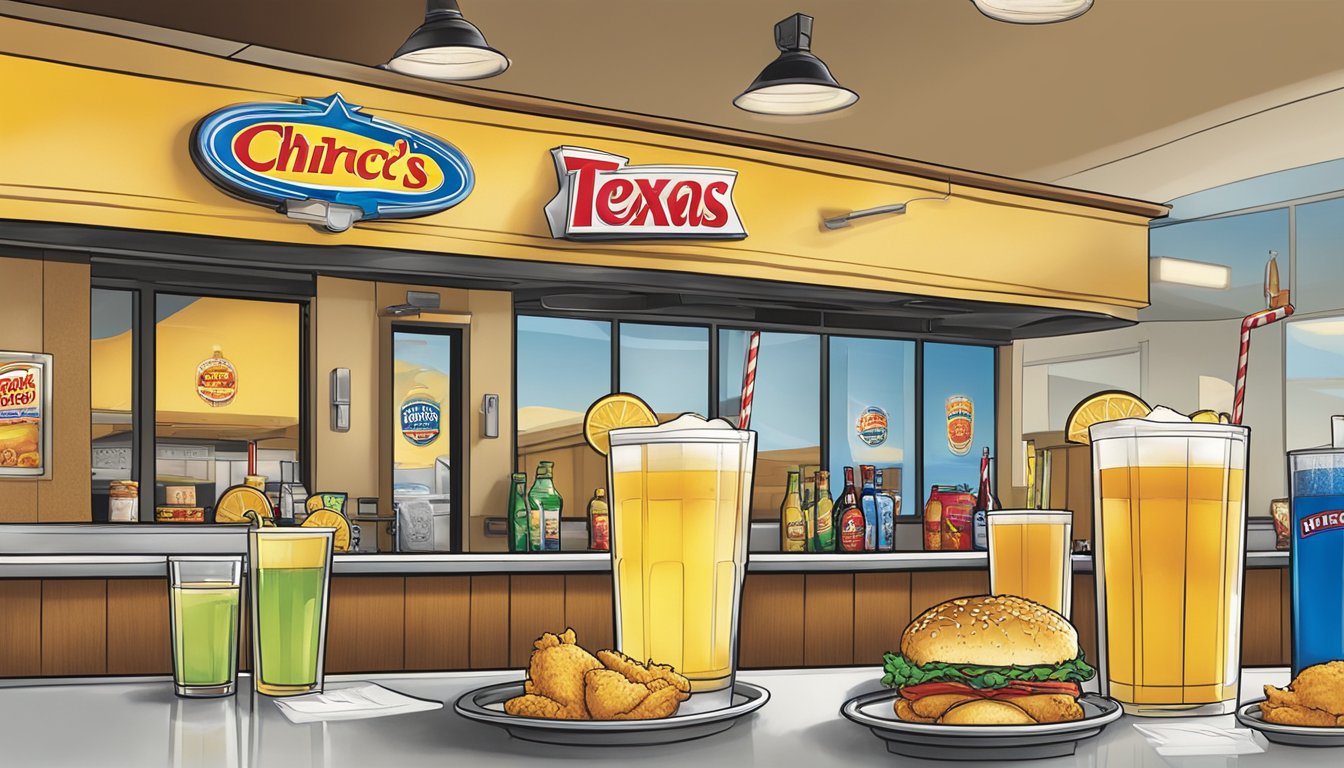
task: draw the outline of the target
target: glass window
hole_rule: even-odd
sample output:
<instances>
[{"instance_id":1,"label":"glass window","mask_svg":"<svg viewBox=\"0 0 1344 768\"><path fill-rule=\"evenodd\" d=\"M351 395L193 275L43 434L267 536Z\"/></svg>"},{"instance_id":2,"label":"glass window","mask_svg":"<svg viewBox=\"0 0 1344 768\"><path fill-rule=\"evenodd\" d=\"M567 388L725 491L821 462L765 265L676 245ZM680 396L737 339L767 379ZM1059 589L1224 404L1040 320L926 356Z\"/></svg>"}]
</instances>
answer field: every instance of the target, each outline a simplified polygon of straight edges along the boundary
<instances>
[{"instance_id":1,"label":"glass window","mask_svg":"<svg viewBox=\"0 0 1344 768\"><path fill-rule=\"evenodd\" d=\"M1296 245L1296 262L1298 273L1304 278L1298 280L1292 297L1296 310L1307 312L1344 308L1344 272L1339 265L1344 262L1344 198L1297 206L1296 211L1297 240Z\"/></svg>"},{"instance_id":2,"label":"glass window","mask_svg":"<svg viewBox=\"0 0 1344 768\"><path fill-rule=\"evenodd\" d=\"M1200 287L1160 282L1151 282L1150 307L1140 312L1140 320L1206 320L1239 318L1265 307L1264 282L1269 250L1276 250L1279 255L1277 262L1282 287L1290 286L1289 231L1289 214L1287 208L1151 228L1150 234L1150 254L1154 257L1169 257L1230 267L1230 283L1227 289Z\"/></svg>"},{"instance_id":3,"label":"glass window","mask_svg":"<svg viewBox=\"0 0 1344 768\"><path fill-rule=\"evenodd\" d=\"M843 486L843 466L854 466L856 487L863 481L857 472L859 464L871 464L883 470L885 487L901 494L901 514L918 514L920 507L915 487L914 456L905 456L915 445L915 401L914 396L915 342L907 341L838 337L829 337L829 457L833 494L837 494Z\"/></svg>"},{"instance_id":4,"label":"glass window","mask_svg":"<svg viewBox=\"0 0 1344 768\"><path fill-rule=\"evenodd\" d=\"M757 457L754 482L752 518L777 520L787 481L789 466L819 465L821 456L820 413L820 337L816 335L766 332L761 335L750 426L757 434ZM751 334L747 331L721 330L719 342L719 415L736 424L739 412L745 360Z\"/></svg>"},{"instance_id":5,"label":"glass window","mask_svg":"<svg viewBox=\"0 0 1344 768\"><path fill-rule=\"evenodd\" d=\"M1064 430L1067 418L1077 403L1097 392L1112 389L1119 389L1142 395L1142 357L1138 348L1083 359L1023 365L1022 394L1022 431L1027 434L1039 432ZM1201 377L1201 387L1207 388L1203 380L1211 377Z\"/></svg>"},{"instance_id":6,"label":"glass window","mask_svg":"<svg viewBox=\"0 0 1344 768\"><path fill-rule=\"evenodd\" d=\"M517 470L528 473L530 483L539 460L553 461L554 486L564 501L562 513L566 518L584 518L588 501L596 487L605 487L605 458L588 446L582 432L582 421L588 407L597 399L612 392L612 331L611 322L523 315L517 317L516 342Z\"/></svg>"},{"instance_id":7,"label":"glass window","mask_svg":"<svg viewBox=\"0 0 1344 768\"><path fill-rule=\"evenodd\" d=\"M931 485L967 485L974 491L978 488L981 452L986 446L995 454L996 411L995 394L995 350L991 347L926 342L923 355L923 487L919 492L926 495Z\"/></svg>"},{"instance_id":8,"label":"glass window","mask_svg":"<svg viewBox=\"0 0 1344 768\"><path fill-rule=\"evenodd\" d=\"M659 415L669 416L687 412L708 416L709 394L709 329L705 327L620 323L619 331L620 390L640 396Z\"/></svg>"},{"instance_id":9,"label":"glass window","mask_svg":"<svg viewBox=\"0 0 1344 768\"><path fill-rule=\"evenodd\" d=\"M1286 334L1286 376L1285 385L1286 421L1285 440L1289 450L1328 445L1331 440L1331 415L1344 413L1344 317L1328 317L1317 319L1288 322Z\"/></svg>"},{"instance_id":10,"label":"glass window","mask_svg":"<svg viewBox=\"0 0 1344 768\"><path fill-rule=\"evenodd\" d=\"M91 388L92 486L93 522L108 522L109 483L114 480L134 480L134 415L135 295L132 291L95 288L91 291L90 363L97 383Z\"/></svg>"},{"instance_id":11,"label":"glass window","mask_svg":"<svg viewBox=\"0 0 1344 768\"><path fill-rule=\"evenodd\" d=\"M160 294L156 297L155 364L156 507L186 508L174 514L190 518L190 508L210 508L225 488L243 483L248 471L248 444L257 443L257 475L264 476L268 495L278 502L280 483L300 481L301 305L287 302Z\"/></svg>"},{"instance_id":12,"label":"glass window","mask_svg":"<svg viewBox=\"0 0 1344 768\"><path fill-rule=\"evenodd\" d=\"M393 326L393 377L390 422L393 426L392 477L393 497L406 520L414 520L417 515L429 518L430 525L420 527L420 535L403 536L400 544L408 551L452 551L457 548L453 539L453 468L458 466L460 379L455 376L460 335L454 330Z\"/></svg>"}]
</instances>

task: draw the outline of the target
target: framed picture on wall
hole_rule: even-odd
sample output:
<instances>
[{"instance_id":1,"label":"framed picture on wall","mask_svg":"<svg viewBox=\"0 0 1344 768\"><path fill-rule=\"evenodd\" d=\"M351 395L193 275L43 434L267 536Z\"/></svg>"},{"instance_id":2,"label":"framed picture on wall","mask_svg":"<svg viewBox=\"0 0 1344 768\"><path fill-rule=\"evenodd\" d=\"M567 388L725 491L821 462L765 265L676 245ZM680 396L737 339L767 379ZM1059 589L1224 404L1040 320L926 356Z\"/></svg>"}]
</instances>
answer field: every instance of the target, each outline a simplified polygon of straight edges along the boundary
<instances>
[{"instance_id":1,"label":"framed picture on wall","mask_svg":"<svg viewBox=\"0 0 1344 768\"><path fill-rule=\"evenodd\" d=\"M52 358L49 354L0 351L0 477L49 478L51 473L51 382Z\"/></svg>"}]
</instances>

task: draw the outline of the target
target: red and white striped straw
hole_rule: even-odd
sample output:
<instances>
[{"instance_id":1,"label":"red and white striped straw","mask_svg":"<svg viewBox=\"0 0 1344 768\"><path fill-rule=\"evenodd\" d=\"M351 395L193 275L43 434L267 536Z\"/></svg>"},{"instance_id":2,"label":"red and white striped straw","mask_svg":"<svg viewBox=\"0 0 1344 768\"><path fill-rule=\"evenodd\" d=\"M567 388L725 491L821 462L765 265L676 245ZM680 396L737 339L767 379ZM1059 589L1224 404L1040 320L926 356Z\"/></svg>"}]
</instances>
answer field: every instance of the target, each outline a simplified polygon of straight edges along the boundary
<instances>
[{"instance_id":1,"label":"red and white striped straw","mask_svg":"<svg viewBox=\"0 0 1344 768\"><path fill-rule=\"evenodd\" d=\"M1242 423L1248 364L1248 358L1251 330L1277 321L1292 315L1295 307L1289 304L1283 307L1259 311L1245 317L1242 322L1240 332L1240 352L1235 385L1232 423L1238 425Z\"/></svg>"},{"instance_id":2,"label":"red and white striped straw","mask_svg":"<svg viewBox=\"0 0 1344 768\"><path fill-rule=\"evenodd\" d=\"M739 417L738 428L744 430L749 429L760 338L760 331L753 331L751 336L746 359Z\"/></svg>"}]
</instances>

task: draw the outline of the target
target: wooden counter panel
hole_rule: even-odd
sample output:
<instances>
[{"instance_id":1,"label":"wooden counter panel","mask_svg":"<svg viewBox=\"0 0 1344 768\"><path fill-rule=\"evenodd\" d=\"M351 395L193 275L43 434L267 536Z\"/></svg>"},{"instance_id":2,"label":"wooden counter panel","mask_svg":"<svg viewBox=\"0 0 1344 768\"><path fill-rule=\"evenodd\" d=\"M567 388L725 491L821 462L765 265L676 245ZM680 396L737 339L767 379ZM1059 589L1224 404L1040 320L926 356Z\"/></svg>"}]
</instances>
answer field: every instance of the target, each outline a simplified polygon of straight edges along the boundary
<instances>
[{"instance_id":1,"label":"wooden counter panel","mask_svg":"<svg viewBox=\"0 0 1344 768\"><path fill-rule=\"evenodd\" d=\"M560 575L515 575L510 577L508 646L509 650L509 667L520 668L527 666L537 638L544 632L563 632L565 617L565 577Z\"/></svg>"},{"instance_id":2,"label":"wooden counter panel","mask_svg":"<svg viewBox=\"0 0 1344 768\"><path fill-rule=\"evenodd\" d=\"M325 669L328 674L360 672L398 671L404 668L405 579L400 577L337 577L331 579Z\"/></svg>"},{"instance_id":3,"label":"wooden counter panel","mask_svg":"<svg viewBox=\"0 0 1344 768\"><path fill-rule=\"evenodd\" d=\"M45 676L101 675L106 673L107 651L107 581L102 579L72 580L47 580L43 582L41 619L42 649L41 673Z\"/></svg>"},{"instance_id":4,"label":"wooden counter panel","mask_svg":"<svg viewBox=\"0 0 1344 768\"><path fill-rule=\"evenodd\" d=\"M428 576L424 577L406 577L405 582L405 615L404 626L405 648L405 668L409 670L462 670L470 668L471 576Z\"/></svg>"},{"instance_id":5,"label":"wooden counter panel","mask_svg":"<svg viewBox=\"0 0 1344 768\"><path fill-rule=\"evenodd\" d=\"M170 618L168 583L166 579L112 579L107 582L107 673L115 675L172 674L171 622Z\"/></svg>"},{"instance_id":6,"label":"wooden counter panel","mask_svg":"<svg viewBox=\"0 0 1344 768\"><path fill-rule=\"evenodd\" d=\"M580 645L592 651L615 647L615 626L613 580L611 576L602 574L571 574L565 576L565 626L575 629Z\"/></svg>"},{"instance_id":7,"label":"wooden counter panel","mask_svg":"<svg viewBox=\"0 0 1344 768\"><path fill-rule=\"evenodd\" d=\"M510 576L505 575L471 576L471 596L469 634L470 638L469 658L472 669L501 669L509 667Z\"/></svg>"},{"instance_id":8,"label":"wooden counter panel","mask_svg":"<svg viewBox=\"0 0 1344 768\"><path fill-rule=\"evenodd\" d=\"M803 653L805 666L839 666L854 664L855 577L851 574L805 574Z\"/></svg>"},{"instance_id":9,"label":"wooden counter panel","mask_svg":"<svg viewBox=\"0 0 1344 768\"><path fill-rule=\"evenodd\" d=\"M1288 569L1255 569L1246 571L1244 586L1244 601L1242 631L1242 663L1246 666L1272 666L1280 664L1290 656L1290 648L1283 645L1282 600L1282 576L1289 573Z\"/></svg>"},{"instance_id":10,"label":"wooden counter panel","mask_svg":"<svg viewBox=\"0 0 1344 768\"><path fill-rule=\"evenodd\" d=\"M911 573L911 618L916 617L935 605L956 597L988 594L988 570L976 570L974 571L928 571Z\"/></svg>"},{"instance_id":11,"label":"wooden counter panel","mask_svg":"<svg viewBox=\"0 0 1344 768\"><path fill-rule=\"evenodd\" d=\"M41 675L41 644L42 582L38 580L2 580L0 584L0 677L28 677Z\"/></svg>"},{"instance_id":12,"label":"wooden counter panel","mask_svg":"<svg viewBox=\"0 0 1344 768\"><path fill-rule=\"evenodd\" d=\"M757 574L746 577L740 611L739 644L739 666L743 668L795 667L804 665L804 621L805 583L803 574Z\"/></svg>"},{"instance_id":13,"label":"wooden counter panel","mask_svg":"<svg viewBox=\"0 0 1344 768\"><path fill-rule=\"evenodd\" d=\"M883 653L890 651L897 651L901 635L911 618L911 573L861 573L854 576L854 663L860 665L869 664L880 665Z\"/></svg>"}]
</instances>

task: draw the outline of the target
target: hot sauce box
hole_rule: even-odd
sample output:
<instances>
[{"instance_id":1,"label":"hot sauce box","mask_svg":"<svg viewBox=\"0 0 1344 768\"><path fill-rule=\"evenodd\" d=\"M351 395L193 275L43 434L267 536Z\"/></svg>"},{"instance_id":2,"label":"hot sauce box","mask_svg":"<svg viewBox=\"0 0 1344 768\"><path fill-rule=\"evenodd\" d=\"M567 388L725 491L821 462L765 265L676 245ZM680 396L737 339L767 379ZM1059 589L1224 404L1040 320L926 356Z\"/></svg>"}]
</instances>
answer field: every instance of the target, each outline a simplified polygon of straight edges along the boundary
<instances>
[{"instance_id":1,"label":"hot sauce box","mask_svg":"<svg viewBox=\"0 0 1344 768\"><path fill-rule=\"evenodd\" d=\"M972 513L976 497L963 486L936 486L932 490L925 511L925 549L970 551L972 547Z\"/></svg>"}]
</instances>

